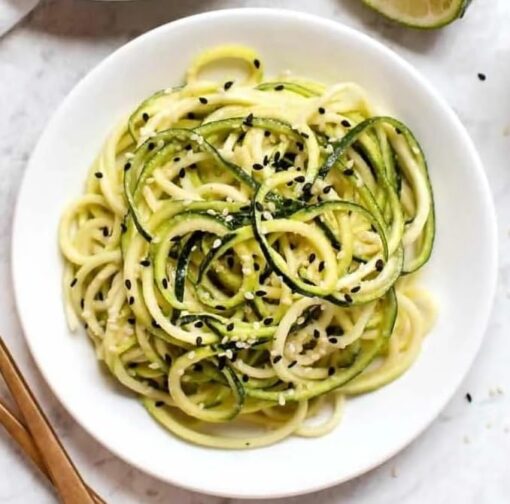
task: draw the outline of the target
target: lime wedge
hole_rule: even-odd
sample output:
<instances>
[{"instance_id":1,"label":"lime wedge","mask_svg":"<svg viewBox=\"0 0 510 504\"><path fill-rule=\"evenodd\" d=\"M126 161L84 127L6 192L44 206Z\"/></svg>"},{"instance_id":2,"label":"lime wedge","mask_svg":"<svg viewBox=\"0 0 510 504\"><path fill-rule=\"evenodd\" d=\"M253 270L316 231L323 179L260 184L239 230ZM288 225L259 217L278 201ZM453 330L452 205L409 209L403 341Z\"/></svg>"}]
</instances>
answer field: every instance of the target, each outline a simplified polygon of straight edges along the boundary
<instances>
[{"instance_id":1,"label":"lime wedge","mask_svg":"<svg viewBox=\"0 0 510 504\"><path fill-rule=\"evenodd\" d=\"M457 19L463 15L471 0L362 0L365 4L389 18L402 24L413 27L427 29L439 28L448 24Z\"/></svg>"}]
</instances>

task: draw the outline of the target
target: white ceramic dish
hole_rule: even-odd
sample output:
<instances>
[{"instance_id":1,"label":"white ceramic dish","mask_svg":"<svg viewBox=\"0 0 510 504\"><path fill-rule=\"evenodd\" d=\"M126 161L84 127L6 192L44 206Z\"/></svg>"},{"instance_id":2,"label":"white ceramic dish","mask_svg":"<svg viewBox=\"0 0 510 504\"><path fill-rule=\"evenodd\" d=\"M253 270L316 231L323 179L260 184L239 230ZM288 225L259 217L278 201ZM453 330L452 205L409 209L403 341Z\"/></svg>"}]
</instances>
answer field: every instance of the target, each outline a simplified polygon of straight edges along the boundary
<instances>
[{"instance_id":1,"label":"white ceramic dish","mask_svg":"<svg viewBox=\"0 0 510 504\"><path fill-rule=\"evenodd\" d=\"M31 351L50 387L67 409L89 433L122 459L161 479L197 491L227 496L272 498L310 492L348 480L383 462L408 444L435 418L462 380L480 346L492 303L496 274L496 246L495 215L488 186L478 155L460 122L444 102L412 67L379 43L350 28L317 17L280 10L246 9L212 12L177 21L147 33L115 52L78 84L49 123L30 161L18 199L13 236L13 271L18 308ZM418 362L401 379L374 393L348 401L345 418L337 431L318 439L293 438L272 447L242 452L210 450L186 444L161 429L136 400L113 387L97 366L91 344L83 334L70 335L65 322L61 299L61 264L57 244L57 225L64 206L81 192L87 170L111 127L142 98L163 87L179 83L191 57L206 47L227 42L241 42L259 50L269 73L286 69L327 82L353 80L364 86L376 103L411 126L427 152L435 195L438 227L434 255L422 277L437 297L440 308L439 321L427 340Z\"/></svg>"}]
</instances>

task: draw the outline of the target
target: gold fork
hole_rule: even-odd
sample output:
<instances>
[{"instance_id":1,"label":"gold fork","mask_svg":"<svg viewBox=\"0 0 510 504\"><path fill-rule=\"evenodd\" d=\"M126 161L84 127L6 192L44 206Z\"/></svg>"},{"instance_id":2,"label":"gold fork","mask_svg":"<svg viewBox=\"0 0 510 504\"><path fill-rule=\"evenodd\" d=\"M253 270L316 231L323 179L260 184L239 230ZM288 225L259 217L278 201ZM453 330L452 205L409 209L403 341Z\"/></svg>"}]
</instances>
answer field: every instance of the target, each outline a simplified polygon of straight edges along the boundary
<instances>
[{"instance_id":1,"label":"gold fork","mask_svg":"<svg viewBox=\"0 0 510 504\"><path fill-rule=\"evenodd\" d=\"M0 421L8 431L34 462L48 477L55 487L63 503L68 504L86 504L103 503L102 499L89 490L59 440L21 374L1 337L0 338L0 373L3 377L25 421L26 428L18 417L10 411L5 404L0 403Z\"/></svg>"}]
</instances>

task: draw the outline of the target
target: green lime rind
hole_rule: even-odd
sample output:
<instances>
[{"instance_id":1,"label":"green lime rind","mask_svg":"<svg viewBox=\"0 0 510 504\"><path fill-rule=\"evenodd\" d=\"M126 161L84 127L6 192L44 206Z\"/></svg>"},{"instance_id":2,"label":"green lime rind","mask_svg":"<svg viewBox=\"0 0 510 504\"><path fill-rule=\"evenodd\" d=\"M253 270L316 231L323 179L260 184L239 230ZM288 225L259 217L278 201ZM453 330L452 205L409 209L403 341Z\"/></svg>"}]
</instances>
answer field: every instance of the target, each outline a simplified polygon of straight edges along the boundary
<instances>
[{"instance_id":1,"label":"green lime rind","mask_svg":"<svg viewBox=\"0 0 510 504\"><path fill-rule=\"evenodd\" d=\"M362 0L366 5L391 20L408 27L422 29L437 29L445 26L460 18L464 15L472 0L456 0L447 8L441 13L436 15L418 16L409 15L398 11L398 7L394 6L391 0Z\"/></svg>"}]
</instances>

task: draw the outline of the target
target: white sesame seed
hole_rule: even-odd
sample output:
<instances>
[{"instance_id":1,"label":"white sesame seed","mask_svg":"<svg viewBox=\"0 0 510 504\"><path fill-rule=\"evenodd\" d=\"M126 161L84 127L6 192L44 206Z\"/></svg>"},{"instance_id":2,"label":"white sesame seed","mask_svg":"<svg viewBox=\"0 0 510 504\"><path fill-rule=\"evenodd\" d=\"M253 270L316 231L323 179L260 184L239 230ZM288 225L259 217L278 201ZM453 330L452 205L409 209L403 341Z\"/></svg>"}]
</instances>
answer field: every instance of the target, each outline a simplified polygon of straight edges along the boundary
<instances>
[{"instance_id":1,"label":"white sesame seed","mask_svg":"<svg viewBox=\"0 0 510 504\"><path fill-rule=\"evenodd\" d=\"M345 165L347 169L349 169L353 167L354 165L354 161L355 160L351 159L347 161Z\"/></svg>"},{"instance_id":2,"label":"white sesame seed","mask_svg":"<svg viewBox=\"0 0 510 504\"><path fill-rule=\"evenodd\" d=\"M228 342L228 337L226 336L224 336L221 341L222 344L224 344Z\"/></svg>"},{"instance_id":3,"label":"white sesame seed","mask_svg":"<svg viewBox=\"0 0 510 504\"><path fill-rule=\"evenodd\" d=\"M151 369L155 369L153 370L160 369L160 363L156 362L153 362L148 365L148 367Z\"/></svg>"},{"instance_id":4,"label":"white sesame seed","mask_svg":"<svg viewBox=\"0 0 510 504\"><path fill-rule=\"evenodd\" d=\"M135 156L135 154L131 152L126 152L125 155L126 159L133 159Z\"/></svg>"},{"instance_id":5,"label":"white sesame seed","mask_svg":"<svg viewBox=\"0 0 510 504\"><path fill-rule=\"evenodd\" d=\"M254 298L254 294L251 292L248 291L244 293L244 297L248 300L253 300Z\"/></svg>"},{"instance_id":6,"label":"white sesame seed","mask_svg":"<svg viewBox=\"0 0 510 504\"><path fill-rule=\"evenodd\" d=\"M229 216L226 216L225 220L226 222L230 222L235 218L231 215L228 215Z\"/></svg>"},{"instance_id":7,"label":"white sesame seed","mask_svg":"<svg viewBox=\"0 0 510 504\"><path fill-rule=\"evenodd\" d=\"M303 324L305 320L304 317L303 318L302 316L297 319L297 324L301 325L302 324Z\"/></svg>"},{"instance_id":8,"label":"white sesame seed","mask_svg":"<svg viewBox=\"0 0 510 504\"><path fill-rule=\"evenodd\" d=\"M191 249L192 253L193 252L197 250L197 245L193 245Z\"/></svg>"},{"instance_id":9,"label":"white sesame seed","mask_svg":"<svg viewBox=\"0 0 510 504\"><path fill-rule=\"evenodd\" d=\"M208 209L206 212L207 214L212 216L216 215L216 212L212 209Z\"/></svg>"},{"instance_id":10,"label":"white sesame seed","mask_svg":"<svg viewBox=\"0 0 510 504\"><path fill-rule=\"evenodd\" d=\"M165 144L164 140L161 139L157 141L156 147L159 149L163 148Z\"/></svg>"},{"instance_id":11,"label":"white sesame seed","mask_svg":"<svg viewBox=\"0 0 510 504\"><path fill-rule=\"evenodd\" d=\"M273 218L272 214L268 211L264 211L262 214L265 219L268 220L272 220Z\"/></svg>"},{"instance_id":12,"label":"white sesame seed","mask_svg":"<svg viewBox=\"0 0 510 504\"><path fill-rule=\"evenodd\" d=\"M229 210L226 208L225 207L222 211L222 215L225 216L227 216L229 214Z\"/></svg>"},{"instance_id":13,"label":"white sesame seed","mask_svg":"<svg viewBox=\"0 0 510 504\"><path fill-rule=\"evenodd\" d=\"M283 394L280 394L278 398L278 402L280 406L284 406L286 402L285 397L284 398Z\"/></svg>"},{"instance_id":14,"label":"white sesame seed","mask_svg":"<svg viewBox=\"0 0 510 504\"><path fill-rule=\"evenodd\" d=\"M225 353L227 358L230 359L234 358L233 357L233 353L231 349L228 349Z\"/></svg>"},{"instance_id":15,"label":"white sesame seed","mask_svg":"<svg viewBox=\"0 0 510 504\"><path fill-rule=\"evenodd\" d=\"M216 239L213 243L213 248L217 248L221 246L221 241L220 239Z\"/></svg>"}]
</instances>

